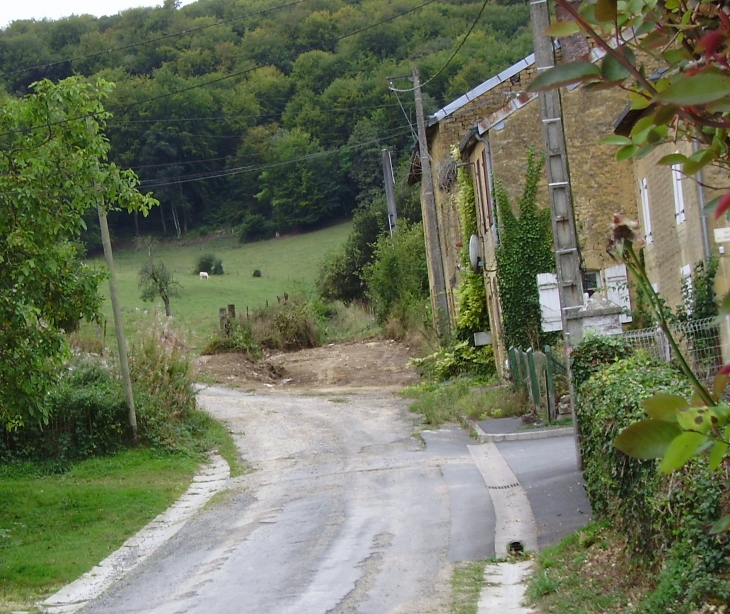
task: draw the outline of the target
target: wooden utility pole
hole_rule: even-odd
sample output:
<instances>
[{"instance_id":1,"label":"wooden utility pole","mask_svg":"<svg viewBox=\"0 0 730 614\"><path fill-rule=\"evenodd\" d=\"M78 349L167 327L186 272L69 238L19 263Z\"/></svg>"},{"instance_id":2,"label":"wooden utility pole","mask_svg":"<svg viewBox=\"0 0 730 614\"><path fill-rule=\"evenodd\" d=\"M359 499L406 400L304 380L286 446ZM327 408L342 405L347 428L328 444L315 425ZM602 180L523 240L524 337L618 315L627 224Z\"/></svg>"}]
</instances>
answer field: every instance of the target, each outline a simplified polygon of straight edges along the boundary
<instances>
[{"instance_id":1,"label":"wooden utility pole","mask_svg":"<svg viewBox=\"0 0 730 614\"><path fill-rule=\"evenodd\" d=\"M434 317L439 338L445 341L450 335L450 319L445 277L440 241L434 192L434 187L427 142L424 116L422 95L418 70L414 64L412 74L415 99L415 106L417 121L420 160L423 190L422 209L430 284L432 291L432 303L434 311Z\"/></svg>"},{"instance_id":2,"label":"wooden utility pole","mask_svg":"<svg viewBox=\"0 0 730 614\"><path fill-rule=\"evenodd\" d=\"M381 152L387 205L389 229L391 237L396 226L397 220L397 216L394 189L394 182L391 157L390 153L388 149L382 149Z\"/></svg>"},{"instance_id":3,"label":"wooden utility pole","mask_svg":"<svg viewBox=\"0 0 730 614\"><path fill-rule=\"evenodd\" d=\"M99 203L98 211L103 247L106 261L109 272L109 286L117 341L124 393L128 407L128 416L133 442L137 440L137 429L136 414L127 354L126 340L124 335L120 305L118 297L116 277L111 243L106 214Z\"/></svg>"},{"instance_id":4,"label":"wooden utility pole","mask_svg":"<svg viewBox=\"0 0 730 614\"><path fill-rule=\"evenodd\" d=\"M539 101L549 193L559 296L569 384L578 460L578 464L582 468L578 429L575 413L575 397L570 370L569 349L577 345L582 337L582 319L575 317L583 304L583 289L581 267L581 258L578 247L565 140L560 92L558 88L539 93ZM535 63L538 74L553 67L555 62L552 38L544 33L550 24L547 0L530 0L530 9L535 55Z\"/></svg>"}]
</instances>

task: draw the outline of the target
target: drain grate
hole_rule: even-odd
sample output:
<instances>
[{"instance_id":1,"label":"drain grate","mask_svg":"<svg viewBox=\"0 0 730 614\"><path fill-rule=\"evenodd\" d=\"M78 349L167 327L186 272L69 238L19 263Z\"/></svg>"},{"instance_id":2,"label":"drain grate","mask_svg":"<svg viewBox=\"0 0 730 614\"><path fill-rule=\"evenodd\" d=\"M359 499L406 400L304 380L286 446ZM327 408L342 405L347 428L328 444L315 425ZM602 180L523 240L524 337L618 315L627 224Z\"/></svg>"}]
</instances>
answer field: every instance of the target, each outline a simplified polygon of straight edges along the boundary
<instances>
[{"instance_id":1,"label":"drain grate","mask_svg":"<svg viewBox=\"0 0 730 614\"><path fill-rule=\"evenodd\" d=\"M518 483L513 483L513 484L497 486L488 486L488 489L493 490L501 490L514 488L520 486L520 484Z\"/></svg>"}]
</instances>

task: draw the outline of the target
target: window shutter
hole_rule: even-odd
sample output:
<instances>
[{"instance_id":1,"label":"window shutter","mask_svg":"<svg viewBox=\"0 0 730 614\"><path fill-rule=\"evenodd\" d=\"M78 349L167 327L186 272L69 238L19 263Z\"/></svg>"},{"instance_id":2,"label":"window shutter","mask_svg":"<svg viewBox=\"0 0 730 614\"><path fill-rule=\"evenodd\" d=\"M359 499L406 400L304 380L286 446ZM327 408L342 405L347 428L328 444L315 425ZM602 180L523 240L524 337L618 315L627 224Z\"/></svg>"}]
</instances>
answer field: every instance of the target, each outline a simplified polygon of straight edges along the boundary
<instances>
[{"instance_id":1,"label":"window shutter","mask_svg":"<svg viewBox=\"0 0 730 614\"><path fill-rule=\"evenodd\" d=\"M627 270L625 264L619 264L606 268L604 272L606 282L607 294L607 298L612 302L625 310L620 316L620 323L626 323L632 321L632 317L629 312L631 307L629 291Z\"/></svg>"},{"instance_id":2,"label":"window shutter","mask_svg":"<svg viewBox=\"0 0 730 614\"><path fill-rule=\"evenodd\" d=\"M642 206L642 210L644 221L644 232L647 245L653 241L651 221L649 197L648 185L647 178L642 178L640 184L640 190Z\"/></svg>"},{"instance_id":3,"label":"window shutter","mask_svg":"<svg viewBox=\"0 0 730 614\"><path fill-rule=\"evenodd\" d=\"M562 330L562 323L560 299L556 274L550 273L537 274L537 281L542 318L542 331L549 332Z\"/></svg>"},{"instance_id":4,"label":"window shutter","mask_svg":"<svg viewBox=\"0 0 730 614\"><path fill-rule=\"evenodd\" d=\"M674 191L675 207L675 216L677 225L685 221L685 209L683 193L682 174L682 164L673 164L671 168L672 179Z\"/></svg>"}]
</instances>

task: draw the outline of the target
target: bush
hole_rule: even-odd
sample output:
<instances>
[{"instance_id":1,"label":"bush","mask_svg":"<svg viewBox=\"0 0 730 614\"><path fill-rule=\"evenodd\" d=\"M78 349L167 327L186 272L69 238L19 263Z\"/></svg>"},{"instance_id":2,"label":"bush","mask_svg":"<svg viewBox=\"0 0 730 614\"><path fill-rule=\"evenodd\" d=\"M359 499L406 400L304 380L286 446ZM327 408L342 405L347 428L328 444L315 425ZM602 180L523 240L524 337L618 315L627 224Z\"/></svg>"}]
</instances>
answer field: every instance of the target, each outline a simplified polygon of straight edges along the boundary
<instances>
[{"instance_id":1,"label":"bush","mask_svg":"<svg viewBox=\"0 0 730 614\"><path fill-rule=\"evenodd\" d=\"M287 301L253 311L251 318L251 328L254 341L263 348L281 350L292 350L317 347L321 344L321 329L320 324L324 318L318 311L314 304L302 297L294 297Z\"/></svg>"},{"instance_id":2,"label":"bush","mask_svg":"<svg viewBox=\"0 0 730 614\"><path fill-rule=\"evenodd\" d=\"M206 272L210 275L223 275L224 273L222 264L222 260L215 255L210 253L199 256L194 269L194 273Z\"/></svg>"},{"instance_id":3,"label":"bush","mask_svg":"<svg viewBox=\"0 0 730 614\"><path fill-rule=\"evenodd\" d=\"M579 391L583 384L594 374L606 366L614 363L633 354L633 347L620 335L600 335L588 333L572 351L570 355L572 377L575 389Z\"/></svg>"},{"instance_id":4,"label":"bush","mask_svg":"<svg viewBox=\"0 0 730 614\"><path fill-rule=\"evenodd\" d=\"M661 391L690 397L691 389L679 373L668 365L637 355L617 362L594 374L583 386L577 412L581 435L585 485L594 514L598 520L606 520L625 537L637 561L661 568L656 591L640 611L648 613L689 612L707 596L727 594L730 585L712 574L725 567L730 550L726 539L709 535L707 529L720 514L728 510L722 510L724 486L719 475L709 472L703 459L696 459L683 469L668 476L657 473L657 461L641 461L630 458L611 445L613 440L627 426L646 417L640 406L641 401Z\"/></svg>"},{"instance_id":5,"label":"bush","mask_svg":"<svg viewBox=\"0 0 730 614\"><path fill-rule=\"evenodd\" d=\"M275 236L276 232L276 224L273 220L267 219L264 215L258 214L248 214L243 220L240 226L239 237L239 243L245 243L259 241L269 239Z\"/></svg>"},{"instance_id":6,"label":"bush","mask_svg":"<svg viewBox=\"0 0 730 614\"><path fill-rule=\"evenodd\" d=\"M49 414L47 423L29 423L11 431L3 429L0 438L0 461L49 461L62 470L72 461L112 453L122 448L128 440L127 419L127 408L120 383L98 359L73 357L57 384L51 391L47 399Z\"/></svg>"},{"instance_id":7,"label":"bush","mask_svg":"<svg viewBox=\"0 0 730 614\"><path fill-rule=\"evenodd\" d=\"M476 347L472 346L467 342L460 342L450 347L439 348L435 353L420 359L413 359L412 361L421 376L436 382L443 381L464 375L469 375L485 381L493 380L497 375L492 346Z\"/></svg>"},{"instance_id":8,"label":"bush","mask_svg":"<svg viewBox=\"0 0 730 614\"><path fill-rule=\"evenodd\" d=\"M261 350L258 344L254 340L251 326L248 321L239 316L238 318L228 320L226 330L222 331L218 329L210 340L201 350L201 354L236 353L246 354L253 360L258 359L261 354Z\"/></svg>"},{"instance_id":9,"label":"bush","mask_svg":"<svg viewBox=\"0 0 730 614\"><path fill-rule=\"evenodd\" d=\"M385 323L392 311L398 303L416 301L429 298L429 286L422 224L409 225L402 223L392 237L383 234L377 241L373 262L364 268L363 279L367 286L367 294L375 310L376 317L380 323Z\"/></svg>"}]
</instances>

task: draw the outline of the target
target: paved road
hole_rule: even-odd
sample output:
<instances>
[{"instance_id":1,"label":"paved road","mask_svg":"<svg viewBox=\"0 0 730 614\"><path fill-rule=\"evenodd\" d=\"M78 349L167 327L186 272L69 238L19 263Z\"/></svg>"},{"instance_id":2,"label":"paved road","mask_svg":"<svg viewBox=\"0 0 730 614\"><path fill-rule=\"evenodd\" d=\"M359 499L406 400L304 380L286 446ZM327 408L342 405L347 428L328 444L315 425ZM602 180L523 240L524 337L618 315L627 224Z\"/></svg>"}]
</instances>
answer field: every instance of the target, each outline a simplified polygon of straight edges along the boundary
<instances>
[{"instance_id":1,"label":"paved road","mask_svg":"<svg viewBox=\"0 0 730 614\"><path fill-rule=\"evenodd\" d=\"M367 613L440 614L448 611L452 561L486 558L493 553L493 531L488 493L466 447L471 442L461 429L423 434L427 446L412 435L413 421L405 402L390 395L367 394L336 398L252 395L212 388L200 397L207 409L228 423L252 471L236 480L227 499L209 507L152 557L85 610L89 613L231 613L282 614Z\"/></svg>"}]
</instances>

